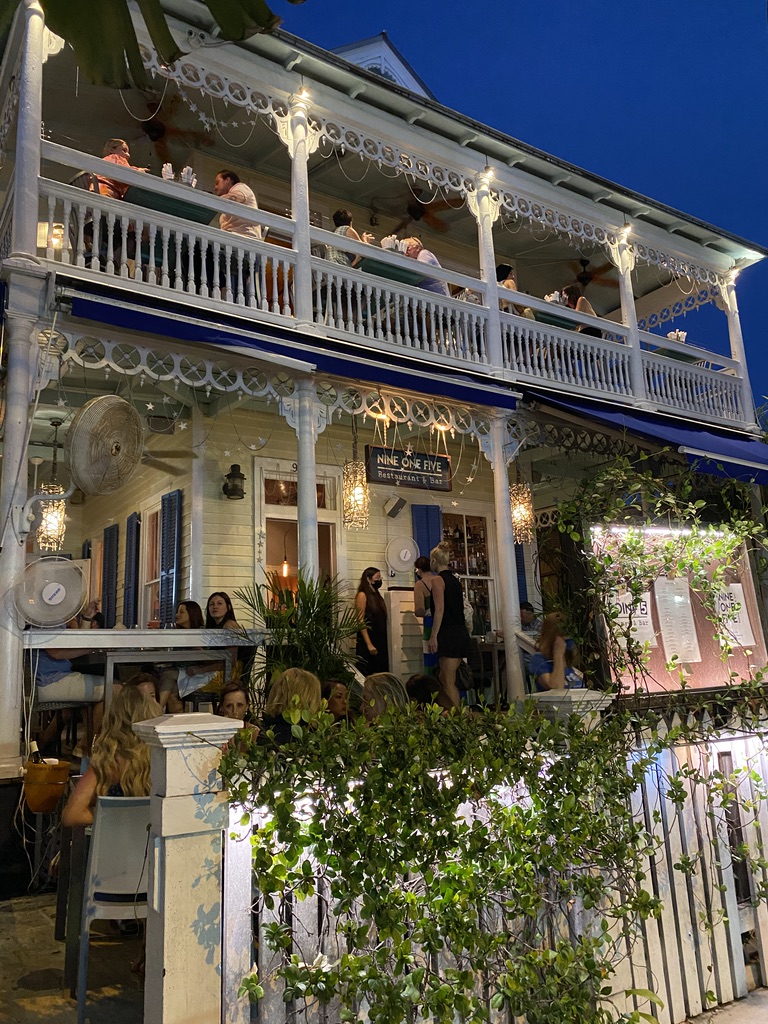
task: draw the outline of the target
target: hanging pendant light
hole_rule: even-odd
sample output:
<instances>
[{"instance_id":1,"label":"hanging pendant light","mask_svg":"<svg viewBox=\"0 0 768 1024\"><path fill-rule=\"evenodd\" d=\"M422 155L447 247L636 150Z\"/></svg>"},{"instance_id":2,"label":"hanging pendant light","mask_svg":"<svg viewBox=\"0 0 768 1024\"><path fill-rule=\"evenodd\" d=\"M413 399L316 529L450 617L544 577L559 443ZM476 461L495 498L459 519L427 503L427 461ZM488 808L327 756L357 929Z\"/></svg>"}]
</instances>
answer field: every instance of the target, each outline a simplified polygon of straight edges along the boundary
<instances>
[{"instance_id":1,"label":"hanging pendant light","mask_svg":"<svg viewBox=\"0 0 768 1024\"><path fill-rule=\"evenodd\" d=\"M532 493L529 485L521 478L519 467L516 466L516 482L509 487L510 508L515 544L529 544L533 541L535 533L535 522Z\"/></svg>"},{"instance_id":2,"label":"hanging pendant light","mask_svg":"<svg viewBox=\"0 0 768 1024\"><path fill-rule=\"evenodd\" d=\"M290 574L290 565L287 556L287 536L293 526L289 526L285 532L284 537L284 558L281 569L282 578L287 578Z\"/></svg>"},{"instance_id":3,"label":"hanging pendant light","mask_svg":"<svg viewBox=\"0 0 768 1024\"><path fill-rule=\"evenodd\" d=\"M343 470L342 487L343 509L343 525L345 529L367 529L369 520L369 491L366 475L366 463L358 458L357 426L354 414L352 420L352 459L344 463Z\"/></svg>"},{"instance_id":4,"label":"hanging pendant light","mask_svg":"<svg viewBox=\"0 0 768 1024\"><path fill-rule=\"evenodd\" d=\"M58 429L62 422L61 420L52 420L51 425L54 429L53 456L50 482L41 484L39 494L51 495L51 498L40 502L41 514L41 521L37 533L37 543L40 551L58 552L63 548L66 531L65 517L66 513L66 503L64 499L56 500L56 495L64 495L64 489L57 481L58 441Z\"/></svg>"}]
</instances>

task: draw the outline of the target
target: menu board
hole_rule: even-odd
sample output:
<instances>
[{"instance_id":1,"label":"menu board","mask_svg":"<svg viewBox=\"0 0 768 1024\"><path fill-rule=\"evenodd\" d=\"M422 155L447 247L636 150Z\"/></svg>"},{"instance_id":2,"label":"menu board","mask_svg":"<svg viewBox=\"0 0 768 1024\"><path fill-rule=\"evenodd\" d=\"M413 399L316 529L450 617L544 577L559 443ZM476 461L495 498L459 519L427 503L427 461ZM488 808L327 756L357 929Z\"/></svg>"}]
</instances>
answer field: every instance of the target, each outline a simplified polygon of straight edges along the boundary
<instances>
[{"instance_id":1,"label":"menu board","mask_svg":"<svg viewBox=\"0 0 768 1024\"><path fill-rule=\"evenodd\" d=\"M662 578L657 580L654 587L658 617L665 657L668 662L675 658L682 663L694 663L702 661L691 602L690 588L687 579L679 577L674 579Z\"/></svg>"}]
</instances>

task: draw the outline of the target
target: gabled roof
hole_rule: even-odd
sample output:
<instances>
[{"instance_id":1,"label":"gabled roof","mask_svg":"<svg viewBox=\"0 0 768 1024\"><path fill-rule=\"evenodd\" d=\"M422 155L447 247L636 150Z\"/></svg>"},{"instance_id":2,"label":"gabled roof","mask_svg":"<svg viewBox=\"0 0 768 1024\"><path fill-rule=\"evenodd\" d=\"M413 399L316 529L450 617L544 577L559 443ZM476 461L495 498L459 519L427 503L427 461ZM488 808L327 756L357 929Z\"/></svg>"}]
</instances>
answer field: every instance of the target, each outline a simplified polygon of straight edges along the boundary
<instances>
[{"instance_id":1,"label":"gabled roof","mask_svg":"<svg viewBox=\"0 0 768 1024\"><path fill-rule=\"evenodd\" d=\"M398 49L393 44L385 30L377 35L335 48L331 52L343 57L347 61L380 76L384 79L432 100L436 100L435 96Z\"/></svg>"}]
</instances>

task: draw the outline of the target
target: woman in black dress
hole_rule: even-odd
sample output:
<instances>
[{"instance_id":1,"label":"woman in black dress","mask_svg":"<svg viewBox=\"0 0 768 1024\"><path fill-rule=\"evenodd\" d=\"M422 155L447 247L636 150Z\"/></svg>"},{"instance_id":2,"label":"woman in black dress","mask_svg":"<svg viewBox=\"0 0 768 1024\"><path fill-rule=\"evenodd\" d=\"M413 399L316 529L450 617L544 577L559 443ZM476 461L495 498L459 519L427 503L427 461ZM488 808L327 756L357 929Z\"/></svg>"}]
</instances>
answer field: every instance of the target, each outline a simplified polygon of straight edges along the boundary
<instances>
[{"instance_id":1,"label":"woman in black dress","mask_svg":"<svg viewBox=\"0 0 768 1024\"><path fill-rule=\"evenodd\" d=\"M429 651L438 653L440 688L453 707L460 704L459 692L456 683L456 674L461 661L469 655L470 641L464 617L463 602L463 591L458 577L449 568L450 550L442 545L438 545L430 553L431 568L436 575L432 579L433 624L428 646Z\"/></svg>"},{"instance_id":2,"label":"woman in black dress","mask_svg":"<svg viewBox=\"0 0 768 1024\"><path fill-rule=\"evenodd\" d=\"M375 567L367 567L362 574L355 598L355 608L366 624L357 634L356 651L359 671L365 676L389 670L387 631L387 612L385 603L379 592L382 585L381 571Z\"/></svg>"}]
</instances>

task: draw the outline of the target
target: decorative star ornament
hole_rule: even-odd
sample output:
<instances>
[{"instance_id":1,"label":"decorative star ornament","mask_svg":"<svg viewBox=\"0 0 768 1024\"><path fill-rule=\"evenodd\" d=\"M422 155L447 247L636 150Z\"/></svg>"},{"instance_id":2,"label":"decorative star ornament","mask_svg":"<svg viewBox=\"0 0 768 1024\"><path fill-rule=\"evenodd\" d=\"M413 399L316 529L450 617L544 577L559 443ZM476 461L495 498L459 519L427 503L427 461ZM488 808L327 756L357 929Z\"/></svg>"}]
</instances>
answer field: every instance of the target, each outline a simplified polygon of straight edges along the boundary
<instances>
[{"instance_id":1,"label":"decorative star ornament","mask_svg":"<svg viewBox=\"0 0 768 1024\"><path fill-rule=\"evenodd\" d=\"M413 455L413 447L410 443L406 445L405 452L406 455L409 456Z\"/></svg>"},{"instance_id":2,"label":"decorative star ornament","mask_svg":"<svg viewBox=\"0 0 768 1024\"><path fill-rule=\"evenodd\" d=\"M155 407L153 403L152 402L148 402L147 404L146 402L146 407L147 411L153 411Z\"/></svg>"},{"instance_id":3,"label":"decorative star ornament","mask_svg":"<svg viewBox=\"0 0 768 1024\"><path fill-rule=\"evenodd\" d=\"M59 397L57 400L57 406L61 408L65 407L66 403L65 399L63 397Z\"/></svg>"},{"instance_id":4,"label":"decorative star ornament","mask_svg":"<svg viewBox=\"0 0 768 1024\"><path fill-rule=\"evenodd\" d=\"M223 453L225 457L229 457L231 453L230 450L225 450L224 453Z\"/></svg>"},{"instance_id":5,"label":"decorative star ornament","mask_svg":"<svg viewBox=\"0 0 768 1024\"><path fill-rule=\"evenodd\" d=\"M179 429L183 431L187 429L188 425L188 422L184 420L180 420L182 421L179 421Z\"/></svg>"},{"instance_id":6,"label":"decorative star ornament","mask_svg":"<svg viewBox=\"0 0 768 1024\"><path fill-rule=\"evenodd\" d=\"M454 507L458 507L458 501L454 500L450 504Z\"/></svg>"}]
</instances>

